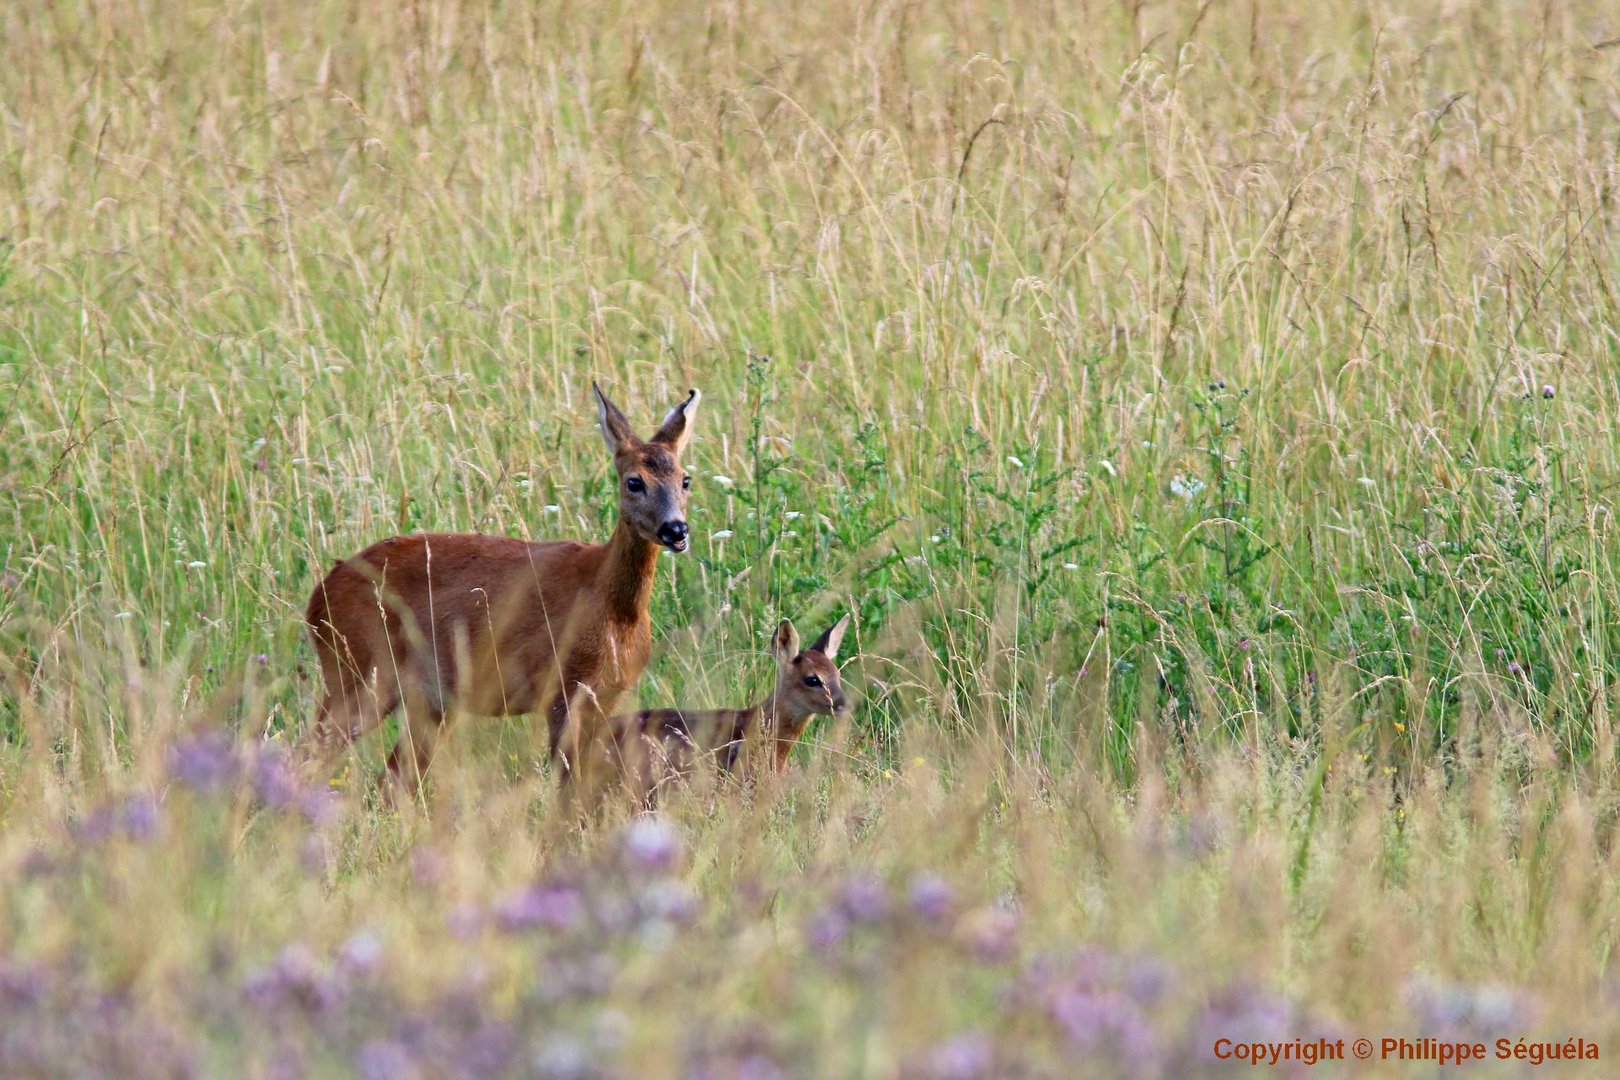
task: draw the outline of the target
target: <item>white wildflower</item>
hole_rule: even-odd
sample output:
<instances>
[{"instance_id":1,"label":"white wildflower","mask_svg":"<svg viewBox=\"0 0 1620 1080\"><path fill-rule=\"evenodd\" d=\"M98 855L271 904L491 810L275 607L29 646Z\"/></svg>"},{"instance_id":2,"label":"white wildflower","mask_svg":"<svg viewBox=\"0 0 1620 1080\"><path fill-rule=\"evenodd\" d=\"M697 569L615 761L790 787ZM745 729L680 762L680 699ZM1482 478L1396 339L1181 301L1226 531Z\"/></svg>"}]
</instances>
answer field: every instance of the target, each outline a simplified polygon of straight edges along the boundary
<instances>
[{"instance_id":1,"label":"white wildflower","mask_svg":"<svg viewBox=\"0 0 1620 1080\"><path fill-rule=\"evenodd\" d=\"M1064 569L1070 571L1074 571L1079 569L1079 565L1072 562L1066 562L1062 564Z\"/></svg>"},{"instance_id":2,"label":"white wildflower","mask_svg":"<svg viewBox=\"0 0 1620 1080\"><path fill-rule=\"evenodd\" d=\"M199 560L194 560L186 564L189 569L201 569L207 567L207 562Z\"/></svg>"},{"instance_id":3,"label":"white wildflower","mask_svg":"<svg viewBox=\"0 0 1620 1080\"><path fill-rule=\"evenodd\" d=\"M1008 463L1019 469L1023 469L1026 467L1025 462L1015 455L1008 455L1007 459Z\"/></svg>"},{"instance_id":4,"label":"white wildflower","mask_svg":"<svg viewBox=\"0 0 1620 1080\"><path fill-rule=\"evenodd\" d=\"M548 504L544 507L544 511L548 513L560 513L561 507L556 504Z\"/></svg>"},{"instance_id":5,"label":"white wildflower","mask_svg":"<svg viewBox=\"0 0 1620 1080\"><path fill-rule=\"evenodd\" d=\"M129 611L121 611L114 614L113 618L117 620L128 620L133 617L133 613Z\"/></svg>"},{"instance_id":6,"label":"white wildflower","mask_svg":"<svg viewBox=\"0 0 1620 1080\"><path fill-rule=\"evenodd\" d=\"M1187 477L1179 473L1172 478L1169 486L1171 493L1189 501L1196 497L1205 490L1206 484L1196 477Z\"/></svg>"},{"instance_id":7,"label":"white wildflower","mask_svg":"<svg viewBox=\"0 0 1620 1080\"><path fill-rule=\"evenodd\" d=\"M797 511L786 511L784 514L784 518L788 520L795 520L802 516L802 513Z\"/></svg>"},{"instance_id":8,"label":"white wildflower","mask_svg":"<svg viewBox=\"0 0 1620 1080\"><path fill-rule=\"evenodd\" d=\"M1099 461L1099 467L1111 476L1118 477L1118 472L1112 461L1105 459Z\"/></svg>"},{"instance_id":9,"label":"white wildflower","mask_svg":"<svg viewBox=\"0 0 1620 1080\"><path fill-rule=\"evenodd\" d=\"M718 540L730 539L734 534L732 530L728 529L724 529L711 532L711 539Z\"/></svg>"},{"instance_id":10,"label":"white wildflower","mask_svg":"<svg viewBox=\"0 0 1620 1080\"><path fill-rule=\"evenodd\" d=\"M714 474L711 479L717 484L725 488L731 488L734 484L733 479L724 475Z\"/></svg>"}]
</instances>

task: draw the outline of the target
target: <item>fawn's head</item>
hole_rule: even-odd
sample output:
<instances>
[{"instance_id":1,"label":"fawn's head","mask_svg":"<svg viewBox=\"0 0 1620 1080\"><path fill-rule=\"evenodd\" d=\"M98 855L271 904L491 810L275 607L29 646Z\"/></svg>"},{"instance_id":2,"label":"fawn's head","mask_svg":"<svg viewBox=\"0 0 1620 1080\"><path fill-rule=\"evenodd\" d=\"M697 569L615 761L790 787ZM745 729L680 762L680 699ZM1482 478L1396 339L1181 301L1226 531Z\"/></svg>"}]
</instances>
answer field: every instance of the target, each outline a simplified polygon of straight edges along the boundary
<instances>
[{"instance_id":1,"label":"fawn's head","mask_svg":"<svg viewBox=\"0 0 1620 1080\"><path fill-rule=\"evenodd\" d=\"M835 660L849 622L848 613L801 652L799 645L799 636L791 620L782 620L773 637L773 649L778 665L778 680L775 695L775 763L778 773L785 770L791 749L814 715L830 715L847 712L849 705Z\"/></svg>"},{"instance_id":2,"label":"fawn's head","mask_svg":"<svg viewBox=\"0 0 1620 1080\"><path fill-rule=\"evenodd\" d=\"M622 413L593 382L603 437L613 457L619 484L619 516L639 537L680 553L688 548L689 529L685 519L690 477L678 460L691 438L693 418L702 395L694 388L687 399L670 410L652 439L644 441L636 436Z\"/></svg>"}]
</instances>

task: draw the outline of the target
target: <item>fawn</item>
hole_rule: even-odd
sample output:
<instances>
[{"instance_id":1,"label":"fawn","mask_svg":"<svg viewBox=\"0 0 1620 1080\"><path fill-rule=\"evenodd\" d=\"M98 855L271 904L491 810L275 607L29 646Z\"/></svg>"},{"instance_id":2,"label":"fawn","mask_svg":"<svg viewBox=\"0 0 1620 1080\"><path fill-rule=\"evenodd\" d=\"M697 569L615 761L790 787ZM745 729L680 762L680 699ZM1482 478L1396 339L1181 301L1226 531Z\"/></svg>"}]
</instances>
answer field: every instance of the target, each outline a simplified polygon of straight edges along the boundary
<instances>
[{"instance_id":1,"label":"fawn","mask_svg":"<svg viewBox=\"0 0 1620 1080\"><path fill-rule=\"evenodd\" d=\"M612 741L607 751L639 801L650 805L660 788L691 773L698 755L710 754L718 771L736 774L756 751L769 750L776 773L784 772L793 746L815 715L843 714L850 708L835 660L849 622L847 614L801 652L798 633L791 621L783 620L773 634L772 650L779 666L776 687L760 704L745 708L710 710L653 709L612 717L604 734Z\"/></svg>"},{"instance_id":2,"label":"fawn","mask_svg":"<svg viewBox=\"0 0 1620 1080\"><path fill-rule=\"evenodd\" d=\"M651 652L650 600L659 553L686 551L690 531L684 517L691 480L679 461L692 433L699 391L672 409L649 441L636 438L623 414L593 382L601 429L618 477L619 519L608 543L592 544L568 540L540 542L481 534L418 534L388 538L335 565L310 598L306 618L319 658L326 691L316 719L316 741L328 753L336 739L351 742L404 703L405 722L387 768L413 792L430 763L436 741L450 708L481 715L514 715L544 709L551 753L567 783L580 745L639 677Z\"/></svg>"}]
</instances>

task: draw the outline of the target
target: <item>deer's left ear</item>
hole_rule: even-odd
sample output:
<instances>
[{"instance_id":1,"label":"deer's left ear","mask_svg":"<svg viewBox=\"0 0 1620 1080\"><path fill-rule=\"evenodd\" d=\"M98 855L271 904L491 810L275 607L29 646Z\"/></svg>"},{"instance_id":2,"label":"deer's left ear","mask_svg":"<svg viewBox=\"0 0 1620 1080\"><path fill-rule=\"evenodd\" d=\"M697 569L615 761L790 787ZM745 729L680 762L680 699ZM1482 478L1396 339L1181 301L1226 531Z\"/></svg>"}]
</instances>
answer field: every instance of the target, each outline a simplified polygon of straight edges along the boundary
<instances>
[{"instance_id":1,"label":"deer's left ear","mask_svg":"<svg viewBox=\"0 0 1620 1080\"><path fill-rule=\"evenodd\" d=\"M810 647L813 650L822 652L830 659L835 659L848 626L850 614L846 613L839 621L821 635Z\"/></svg>"},{"instance_id":2,"label":"deer's left ear","mask_svg":"<svg viewBox=\"0 0 1620 1080\"><path fill-rule=\"evenodd\" d=\"M779 665L787 665L798 655L800 639L796 629L790 620L784 619L779 624L773 636L772 648Z\"/></svg>"},{"instance_id":3,"label":"deer's left ear","mask_svg":"<svg viewBox=\"0 0 1620 1080\"><path fill-rule=\"evenodd\" d=\"M680 456L690 441L695 413L701 400L701 392L694 388L689 391L689 398L670 410L651 440L670 449L676 456Z\"/></svg>"}]
</instances>

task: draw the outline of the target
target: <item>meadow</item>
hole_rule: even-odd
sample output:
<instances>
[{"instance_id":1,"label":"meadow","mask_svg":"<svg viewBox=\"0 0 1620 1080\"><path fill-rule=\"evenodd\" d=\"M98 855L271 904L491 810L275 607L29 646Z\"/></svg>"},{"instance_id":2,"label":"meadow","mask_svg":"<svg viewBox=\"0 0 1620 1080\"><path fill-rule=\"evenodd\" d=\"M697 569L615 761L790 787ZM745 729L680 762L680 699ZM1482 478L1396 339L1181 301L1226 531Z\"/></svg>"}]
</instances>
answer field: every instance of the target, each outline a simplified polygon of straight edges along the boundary
<instances>
[{"instance_id":1,"label":"meadow","mask_svg":"<svg viewBox=\"0 0 1620 1080\"><path fill-rule=\"evenodd\" d=\"M1471 1075L1603 1075L1620 1052L1620 776L1613 717L1620 678L1620 557L1613 512L1620 475L1620 230L1620 12L1598 0L1345 0L1308 7L1269 0L714 2L22 0L0 13L0 1077L916 1077L1225 1076L1216 1042L1429 1038L1487 1045ZM594 377L645 433L692 386L705 394L690 451L692 551L659 560L643 705L742 706L770 688L769 634L783 616L811 634L852 612L842 663L854 716L813 726L782 778L694 783L648 816L614 804L587 825L560 809L538 721L462 719L416 802L375 798L381 739L364 741L328 783L295 768L320 687L302 607L333 560L413 529L604 540L613 526L615 478L595 425ZM1428 1076L1437 1064L1280 1062L1270 1074ZM1530 1061L1571 1038L1596 1046L1599 1061Z\"/></svg>"}]
</instances>

